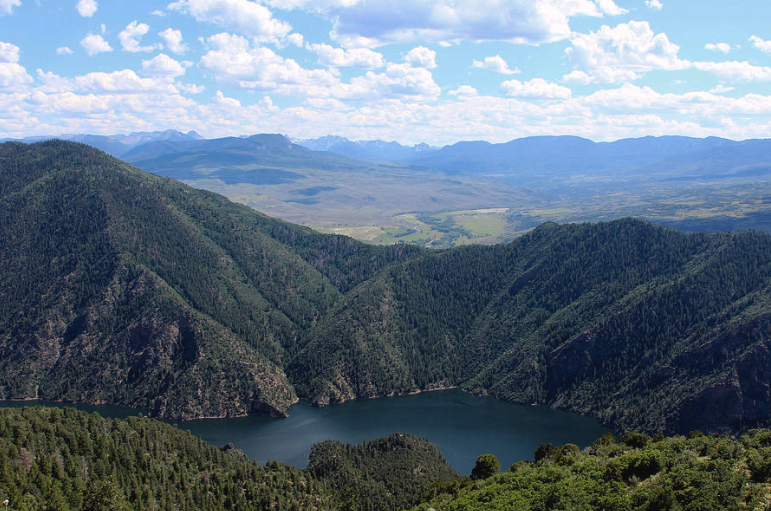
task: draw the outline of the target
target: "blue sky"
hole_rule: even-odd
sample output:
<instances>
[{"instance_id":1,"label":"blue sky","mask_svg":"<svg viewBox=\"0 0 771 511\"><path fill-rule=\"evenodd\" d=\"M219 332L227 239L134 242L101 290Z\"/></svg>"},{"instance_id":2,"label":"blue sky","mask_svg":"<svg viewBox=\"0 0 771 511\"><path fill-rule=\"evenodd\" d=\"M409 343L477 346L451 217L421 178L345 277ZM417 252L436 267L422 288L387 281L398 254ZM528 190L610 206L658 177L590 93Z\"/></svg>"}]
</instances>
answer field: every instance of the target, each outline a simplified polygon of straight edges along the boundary
<instances>
[{"instance_id":1,"label":"blue sky","mask_svg":"<svg viewBox=\"0 0 771 511\"><path fill-rule=\"evenodd\" d=\"M109 134L170 129L195 130L207 137L273 132L305 139L331 134L362 140L381 139L441 145L463 140L505 141L524 136L570 134L601 140L650 135L720 136L735 139L771 137L771 3L761 0L730 2L683 0L210 0L178 0L169 2L98 0L0 0L0 137L81 133Z\"/></svg>"}]
</instances>

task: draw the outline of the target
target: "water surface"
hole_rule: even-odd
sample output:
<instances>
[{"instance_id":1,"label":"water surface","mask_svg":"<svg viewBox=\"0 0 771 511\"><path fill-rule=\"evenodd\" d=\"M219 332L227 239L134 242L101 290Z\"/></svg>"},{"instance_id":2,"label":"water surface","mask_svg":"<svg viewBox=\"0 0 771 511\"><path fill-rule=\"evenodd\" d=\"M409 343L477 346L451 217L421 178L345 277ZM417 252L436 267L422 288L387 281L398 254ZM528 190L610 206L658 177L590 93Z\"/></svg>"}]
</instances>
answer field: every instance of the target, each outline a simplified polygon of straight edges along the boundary
<instances>
[{"instance_id":1,"label":"water surface","mask_svg":"<svg viewBox=\"0 0 771 511\"><path fill-rule=\"evenodd\" d=\"M498 457L504 469L516 461L532 458L534 450L544 441L556 444L575 443L583 447L609 430L590 417L541 407L515 405L487 397L474 396L459 390L444 390L413 395L353 401L318 409L302 401L291 407L285 419L254 417L231 419L206 419L172 423L217 446L230 442L261 463L274 459L301 468L307 466L307 457L312 443L334 438L350 444L384 436L394 432L408 433L427 438L439 448L453 467L463 474L469 474L478 454L493 453ZM124 417L138 412L114 406L78 406L78 408L96 412L109 417ZM44 404L39 402L27 402L22 404Z\"/></svg>"}]
</instances>

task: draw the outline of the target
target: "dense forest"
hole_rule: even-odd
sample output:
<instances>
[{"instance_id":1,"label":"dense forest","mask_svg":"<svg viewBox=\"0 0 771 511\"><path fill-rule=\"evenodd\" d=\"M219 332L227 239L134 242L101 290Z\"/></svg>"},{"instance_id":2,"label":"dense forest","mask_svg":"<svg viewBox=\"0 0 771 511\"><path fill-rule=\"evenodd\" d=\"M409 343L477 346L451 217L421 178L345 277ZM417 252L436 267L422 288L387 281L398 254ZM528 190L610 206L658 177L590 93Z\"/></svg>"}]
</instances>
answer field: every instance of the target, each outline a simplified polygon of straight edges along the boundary
<instances>
[{"instance_id":1,"label":"dense forest","mask_svg":"<svg viewBox=\"0 0 771 511\"><path fill-rule=\"evenodd\" d=\"M771 430L754 430L738 439L692 432L687 436L667 437L630 433L618 440L607 434L582 451L573 444L558 446L543 444L535 452L532 461L519 461L502 473L494 455L481 455L469 478L455 473L432 444L401 433L354 446L328 441L313 446L307 471L270 461L261 466L230 445L218 448L172 426L149 418L108 419L70 408L19 407L0 410L0 501L9 499L9 508L18 511L62 511L197 510L396 511L413 507L419 511L583 509L644 510L715 510L768 509L771 478Z\"/></svg>"},{"instance_id":2,"label":"dense forest","mask_svg":"<svg viewBox=\"0 0 771 511\"><path fill-rule=\"evenodd\" d=\"M439 481L450 482L460 476L446 462L439 450L428 442L406 434L395 433L387 437L354 445L348 445L338 441L330 440L316 444L311 448L307 470L309 475L333 487L346 505L362 511L375 511L407 508L414 504L417 496L421 495Z\"/></svg>"},{"instance_id":3,"label":"dense forest","mask_svg":"<svg viewBox=\"0 0 771 511\"><path fill-rule=\"evenodd\" d=\"M260 465L230 445L218 448L172 426L147 418L109 419L70 408L23 407L0 410L0 501L8 499L13 510L99 511L145 509L210 510L214 511L255 509L308 510L356 509L371 511L396 510L411 506L434 483L451 481L458 477L435 447L425 440L400 434L354 446L327 442L314 446L309 470L301 470L273 461Z\"/></svg>"},{"instance_id":4,"label":"dense forest","mask_svg":"<svg viewBox=\"0 0 771 511\"><path fill-rule=\"evenodd\" d=\"M755 232L687 234L631 218L600 224L544 225L508 244L429 251L408 245L376 247L276 220L214 194L142 171L85 145L59 141L32 144L0 144L0 346L0 398L40 398L131 406L165 419L256 414L281 415L300 396L319 404L449 386L525 404L537 403L591 414L622 431L670 432L737 432L765 425L771 418L771 236Z\"/></svg>"}]
</instances>

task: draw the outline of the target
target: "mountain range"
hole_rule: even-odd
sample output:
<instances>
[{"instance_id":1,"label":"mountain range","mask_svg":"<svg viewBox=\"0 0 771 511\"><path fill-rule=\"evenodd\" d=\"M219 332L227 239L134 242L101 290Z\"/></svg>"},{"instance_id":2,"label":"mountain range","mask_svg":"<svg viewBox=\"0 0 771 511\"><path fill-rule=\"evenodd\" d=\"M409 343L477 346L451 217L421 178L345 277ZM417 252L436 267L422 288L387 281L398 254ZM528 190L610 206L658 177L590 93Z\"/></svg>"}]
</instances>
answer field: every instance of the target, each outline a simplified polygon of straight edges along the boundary
<instances>
[{"instance_id":1,"label":"mountain range","mask_svg":"<svg viewBox=\"0 0 771 511\"><path fill-rule=\"evenodd\" d=\"M432 248L442 248L471 243L495 243L510 240L544 222L597 221L636 216L691 232L748 229L771 230L771 180L771 140L734 141L715 137L701 139L676 136L639 138L597 143L577 136L529 137L496 144L482 141L465 141L439 148L421 144L410 146L376 140L355 142L336 135L302 141L279 135L258 135L205 140L194 133L170 131L109 136L65 135L69 139L85 142L153 173L182 180L193 186L213 191L278 218L314 227L322 231L349 235L364 241L385 244L404 241Z\"/></svg>"},{"instance_id":2,"label":"mountain range","mask_svg":"<svg viewBox=\"0 0 771 511\"><path fill-rule=\"evenodd\" d=\"M39 136L27 137L16 141L27 143L33 143L46 140L57 139L83 143L94 147L116 157L120 157L134 148L147 143L159 141L186 141L203 140L203 137L193 130L185 133L170 129L165 131L147 132L134 132L129 134L105 135L79 134L64 134L53 136ZM4 139L0 142L15 141L10 139Z\"/></svg>"},{"instance_id":3,"label":"mountain range","mask_svg":"<svg viewBox=\"0 0 771 511\"><path fill-rule=\"evenodd\" d=\"M6 143L0 146L0 286L0 398L41 398L94 403L110 403L146 409L156 417L184 418L257 414L281 415L299 396L320 405L352 399L454 386L520 403L535 403L591 414L621 430L737 432L771 419L771 345L771 236L756 232L686 234L632 218L597 224L545 224L510 243L432 251L409 245L373 246L273 219L219 195L145 172L80 143L51 141L34 144Z\"/></svg>"},{"instance_id":4,"label":"mountain range","mask_svg":"<svg viewBox=\"0 0 771 511\"><path fill-rule=\"evenodd\" d=\"M319 151L327 151L353 158L371 161L394 161L443 171L450 174L461 173L490 174L517 179L529 180L536 176L541 179L588 173L594 176L611 174L615 179L719 179L748 176L768 175L771 170L771 140L734 141L717 137L699 138L679 136L647 137L606 142L597 142L574 136L540 136L517 139L504 143L493 143L482 141L463 141L440 148L435 148L422 144L414 146L403 146L395 142L367 141L353 142L341 137L327 137L298 142L306 147Z\"/></svg>"}]
</instances>

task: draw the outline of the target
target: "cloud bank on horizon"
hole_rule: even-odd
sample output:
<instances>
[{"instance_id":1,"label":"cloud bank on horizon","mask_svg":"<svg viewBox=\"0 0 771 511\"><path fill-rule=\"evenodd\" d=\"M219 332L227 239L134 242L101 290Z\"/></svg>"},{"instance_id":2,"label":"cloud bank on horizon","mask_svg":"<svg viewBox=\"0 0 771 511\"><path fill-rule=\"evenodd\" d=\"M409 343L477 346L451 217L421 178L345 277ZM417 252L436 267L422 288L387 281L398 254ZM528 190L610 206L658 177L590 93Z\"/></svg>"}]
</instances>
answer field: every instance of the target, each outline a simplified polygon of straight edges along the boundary
<instances>
[{"instance_id":1,"label":"cloud bank on horizon","mask_svg":"<svg viewBox=\"0 0 771 511\"><path fill-rule=\"evenodd\" d=\"M716 2L649 0L178 0L163 4L148 0L126 3L113 0L0 0L0 137L82 133L109 134L170 129L195 130L208 137L273 132L306 139L331 134L356 139L382 139L439 145L473 138L499 142L525 136L570 134L600 140L649 135L719 136L737 139L771 137L771 6L764 0L750 0L729 5Z\"/></svg>"}]
</instances>

